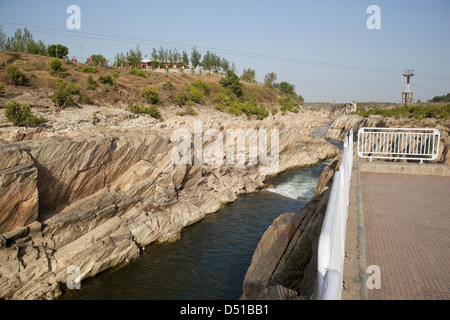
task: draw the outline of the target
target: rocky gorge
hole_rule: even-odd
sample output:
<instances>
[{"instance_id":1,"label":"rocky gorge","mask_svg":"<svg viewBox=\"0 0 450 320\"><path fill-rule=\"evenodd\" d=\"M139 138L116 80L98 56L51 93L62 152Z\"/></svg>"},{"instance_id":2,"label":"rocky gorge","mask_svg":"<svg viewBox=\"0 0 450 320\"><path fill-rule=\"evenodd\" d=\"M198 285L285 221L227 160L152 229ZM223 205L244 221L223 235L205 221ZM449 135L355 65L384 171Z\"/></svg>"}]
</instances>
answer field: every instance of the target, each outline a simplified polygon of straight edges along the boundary
<instances>
[{"instance_id":1,"label":"rocky gorge","mask_svg":"<svg viewBox=\"0 0 450 320\"><path fill-rule=\"evenodd\" d=\"M339 151L335 146L325 141L323 136L312 139L312 131L330 122L330 113L306 110L299 114L278 116L262 121L233 116L209 109L199 110L202 116L176 116L174 109L164 109L164 123L145 116L130 118L127 111L120 109L95 107L97 121L91 121L93 106L81 106L48 116L50 122L46 127L19 129L4 125L0 133L0 191L2 195L0 202L0 299L56 299L65 291L72 266L77 266L81 280L95 275L105 270L127 264L138 258L146 246L154 242L174 241L179 237L181 230L236 199L239 194L249 193L264 187L265 174L261 173L262 165L222 164L172 164L172 150L176 143L172 138L172 132L181 128L193 132L194 121L202 120L204 132L213 128L224 132L228 129L258 130L262 128L279 130L279 165L275 174L289 168L312 165L324 159L335 156ZM202 148L207 147L209 141L205 139Z\"/></svg>"}]
</instances>

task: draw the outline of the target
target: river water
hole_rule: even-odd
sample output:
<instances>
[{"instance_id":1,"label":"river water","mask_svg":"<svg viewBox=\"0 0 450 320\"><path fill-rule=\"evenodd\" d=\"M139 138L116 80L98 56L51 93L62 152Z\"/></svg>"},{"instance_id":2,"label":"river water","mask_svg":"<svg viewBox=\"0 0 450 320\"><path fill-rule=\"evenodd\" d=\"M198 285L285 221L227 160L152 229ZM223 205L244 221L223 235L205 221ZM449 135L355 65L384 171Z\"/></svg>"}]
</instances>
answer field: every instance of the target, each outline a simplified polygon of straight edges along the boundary
<instances>
[{"instance_id":1,"label":"river water","mask_svg":"<svg viewBox=\"0 0 450 320\"><path fill-rule=\"evenodd\" d=\"M319 176L331 160L327 160L314 166L289 170L267 180L266 183L273 184L273 188L239 196L237 200L214 213L207 216L195 224L184 229L178 242L148 245L139 260L118 270L106 271L94 277L81 282L81 289L68 291L61 299L115 299L124 300L128 299L189 300L236 300L241 296L243 279L251 261L255 249L262 235L275 219L283 213L296 211L305 206L313 195Z\"/></svg>"}]
</instances>

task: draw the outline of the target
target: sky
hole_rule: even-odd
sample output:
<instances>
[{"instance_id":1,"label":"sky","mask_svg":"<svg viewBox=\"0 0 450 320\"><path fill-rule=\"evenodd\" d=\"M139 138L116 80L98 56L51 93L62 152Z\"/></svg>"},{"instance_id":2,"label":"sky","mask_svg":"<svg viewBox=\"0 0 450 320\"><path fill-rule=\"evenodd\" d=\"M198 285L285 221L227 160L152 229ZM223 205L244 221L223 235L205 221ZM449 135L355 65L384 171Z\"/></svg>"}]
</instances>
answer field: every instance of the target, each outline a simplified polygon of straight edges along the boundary
<instances>
[{"instance_id":1,"label":"sky","mask_svg":"<svg viewBox=\"0 0 450 320\"><path fill-rule=\"evenodd\" d=\"M415 74L411 81L411 87L415 100L425 101L435 96L447 94L450 90L450 0L279 0L275 1L253 0L186 0L120 1L48 0L32 1L16 0L10 1L0 0L0 24L6 36L12 36L16 30L26 28L30 30L35 40L41 40L48 44L61 43L69 48L69 57L85 58L93 54L102 54L113 62L115 54L139 47L143 54L151 55L152 48L177 48L178 52L185 50L189 53L195 45L202 54L209 50L235 64L239 76L245 68L255 69L258 82L263 82L264 76L271 72L277 73L277 82L287 81L295 86L297 93L302 95L307 102L341 102L354 101L401 102L401 97L406 85L406 78L402 76L404 70L413 69ZM68 29L66 22L73 12L66 13L69 5L77 5L80 9L80 29ZM379 20L372 20L374 12L366 12L371 4L379 7ZM367 20L379 22L380 29L368 29Z\"/></svg>"}]
</instances>

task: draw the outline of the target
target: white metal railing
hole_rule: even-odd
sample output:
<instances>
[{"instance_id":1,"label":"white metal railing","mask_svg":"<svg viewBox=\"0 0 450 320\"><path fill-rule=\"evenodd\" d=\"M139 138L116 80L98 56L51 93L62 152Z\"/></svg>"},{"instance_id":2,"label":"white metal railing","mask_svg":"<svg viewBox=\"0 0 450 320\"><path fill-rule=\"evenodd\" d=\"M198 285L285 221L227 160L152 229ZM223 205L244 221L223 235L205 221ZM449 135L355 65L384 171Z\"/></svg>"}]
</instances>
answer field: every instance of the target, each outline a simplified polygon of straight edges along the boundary
<instances>
[{"instance_id":1,"label":"white metal railing","mask_svg":"<svg viewBox=\"0 0 450 320\"><path fill-rule=\"evenodd\" d=\"M339 170L335 173L326 212L323 223L318 245L318 300L340 300L342 293L342 282L344 259L346 226L348 214L349 194L352 167L353 163L353 130L351 130L344 142L344 150Z\"/></svg>"},{"instance_id":2,"label":"white metal railing","mask_svg":"<svg viewBox=\"0 0 450 320\"><path fill-rule=\"evenodd\" d=\"M440 138L440 132L436 129L420 128L422 129L410 128L361 128L358 132L358 140L357 149L358 155L362 158L368 158L372 161L372 158L393 159L418 160L423 164L423 160L434 160L438 157Z\"/></svg>"}]
</instances>

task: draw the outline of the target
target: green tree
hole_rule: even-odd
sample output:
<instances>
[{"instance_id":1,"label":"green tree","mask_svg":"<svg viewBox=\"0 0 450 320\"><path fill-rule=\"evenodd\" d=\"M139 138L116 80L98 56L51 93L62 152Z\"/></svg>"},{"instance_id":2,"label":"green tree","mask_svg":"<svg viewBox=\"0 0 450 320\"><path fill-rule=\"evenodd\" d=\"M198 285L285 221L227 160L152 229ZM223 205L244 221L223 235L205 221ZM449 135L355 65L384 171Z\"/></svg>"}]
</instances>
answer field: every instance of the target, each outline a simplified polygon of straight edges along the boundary
<instances>
[{"instance_id":1,"label":"green tree","mask_svg":"<svg viewBox=\"0 0 450 320\"><path fill-rule=\"evenodd\" d=\"M281 91L287 94L296 94L295 91L295 86L286 82L281 82L279 86Z\"/></svg>"},{"instance_id":2,"label":"green tree","mask_svg":"<svg viewBox=\"0 0 450 320\"><path fill-rule=\"evenodd\" d=\"M237 97L241 97L243 93L243 86L240 82L238 77L233 71L229 70L228 70L225 77L220 80L220 84L226 88L229 88Z\"/></svg>"},{"instance_id":3,"label":"green tree","mask_svg":"<svg viewBox=\"0 0 450 320\"><path fill-rule=\"evenodd\" d=\"M30 42L27 47L27 52L31 54L39 55L44 56L42 55L47 55L47 48L44 42L40 40L36 42L34 41Z\"/></svg>"},{"instance_id":4,"label":"green tree","mask_svg":"<svg viewBox=\"0 0 450 320\"><path fill-rule=\"evenodd\" d=\"M52 44L54 45L49 45L47 49L47 54L52 57L55 57L61 59L67 58L69 51L67 47L63 45L59 44Z\"/></svg>"},{"instance_id":5,"label":"green tree","mask_svg":"<svg viewBox=\"0 0 450 320\"><path fill-rule=\"evenodd\" d=\"M168 50L165 49L161 46L158 51L158 60L163 63L167 63L169 60L169 54Z\"/></svg>"},{"instance_id":6,"label":"green tree","mask_svg":"<svg viewBox=\"0 0 450 320\"><path fill-rule=\"evenodd\" d=\"M186 51L184 50L183 49L182 56L182 60L183 62L186 66L189 65L189 57Z\"/></svg>"},{"instance_id":7,"label":"green tree","mask_svg":"<svg viewBox=\"0 0 450 320\"><path fill-rule=\"evenodd\" d=\"M433 97L431 101L434 102L450 102L450 93L446 94L448 95L437 96Z\"/></svg>"},{"instance_id":8,"label":"green tree","mask_svg":"<svg viewBox=\"0 0 450 320\"><path fill-rule=\"evenodd\" d=\"M201 57L202 57L201 53L197 51L196 47L195 46L192 50L190 59L191 63L193 69L195 69L200 65L201 61Z\"/></svg>"},{"instance_id":9,"label":"green tree","mask_svg":"<svg viewBox=\"0 0 450 320\"><path fill-rule=\"evenodd\" d=\"M46 48L45 44L41 41L35 41L30 31L26 28L24 28L23 33L21 29L17 29L12 37L6 37L1 28L0 33L0 49L15 52L29 53L42 55L46 55Z\"/></svg>"},{"instance_id":10,"label":"green tree","mask_svg":"<svg viewBox=\"0 0 450 320\"><path fill-rule=\"evenodd\" d=\"M30 41L31 35L27 29L25 28L23 33L21 29L17 29L13 36L12 37L8 37L5 42L5 47L7 51L18 52L26 52L27 44Z\"/></svg>"},{"instance_id":11,"label":"green tree","mask_svg":"<svg viewBox=\"0 0 450 320\"><path fill-rule=\"evenodd\" d=\"M106 66L106 59L103 55L99 54L93 54L95 55L91 55L92 60L93 64L93 65L98 66Z\"/></svg>"},{"instance_id":12,"label":"green tree","mask_svg":"<svg viewBox=\"0 0 450 320\"><path fill-rule=\"evenodd\" d=\"M141 62L142 58L142 53L139 48L137 45L136 50L130 49L129 53L126 58L127 63L128 61L129 66L135 67L135 68L139 66Z\"/></svg>"},{"instance_id":13,"label":"green tree","mask_svg":"<svg viewBox=\"0 0 450 320\"><path fill-rule=\"evenodd\" d=\"M274 87L275 82L277 78L277 75L275 73L271 72L271 73L266 74L264 78L264 85L271 88Z\"/></svg>"},{"instance_id":14,"label":"green tree","mask_svg":"<svg viewBox=\"0 0 450 320\"><path fill-rule=\"evenodd\" d=\"M125 54L121 52L122 53L117 53L114 60L114 64L116 67L120 67L120 66L128 64L127 63L127 62Z\"/></svg>"},{"instance_id":15,"label":"green tree","mask_svg":"<svg viewBox=\"0 0 450 320\"><path fill-rule=\"evenodd\" d=\"M6 47L7 36L6 35L3 31L3 29L1 25L0 26L0 51L4 51L7 50Z\"/></svg>"},{"instance_id":16,"label":"green tree","mask_svg":"<svg viewBox=\"0 0 450 320\"><path fill-rule=\"evenodd\" d=\"M220 66L223 71L224 72L228 72L226 71L230 70L230 66L229 61L224 58L223 57L220 63Z\"/></svg>"},{"instance_id":17,"label":"green tree","mask_svg":"<svg viewBox=\"0 0 450 320\"><path fill-rule=\"evenodd\" d=\"M205 69L209 70L213 70L216 72L218 72L220 70L221 66L221 60L219 56L214 53L207 51L207 52L203 57L201 64L201 66Z\"/></svg>"},{"instance_id":18,"label":"green tree","mask_svg":"<svg viewBox=\"0 0 450 320\"><path fill-rule=\"evenodd\" d=\"M245 69L244 67L243 73L241 77L241 80L246 82L255 83L256 81L256 75L255 70L249 69L251 68Z\"/></svg>"},{"instance_id":19,"label":"green tree","mask_svg":"<svg viewBox=\"0 0 450 320\"><path fill-rule=\"evenodd\" d=\"M154 47L152 50L152 55L151 53L152 60L157 61L159 60L159 56L157 51Z\"/></svg>"}]
</instances>

